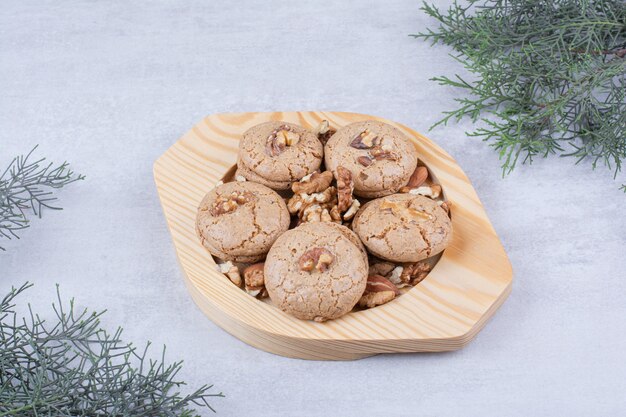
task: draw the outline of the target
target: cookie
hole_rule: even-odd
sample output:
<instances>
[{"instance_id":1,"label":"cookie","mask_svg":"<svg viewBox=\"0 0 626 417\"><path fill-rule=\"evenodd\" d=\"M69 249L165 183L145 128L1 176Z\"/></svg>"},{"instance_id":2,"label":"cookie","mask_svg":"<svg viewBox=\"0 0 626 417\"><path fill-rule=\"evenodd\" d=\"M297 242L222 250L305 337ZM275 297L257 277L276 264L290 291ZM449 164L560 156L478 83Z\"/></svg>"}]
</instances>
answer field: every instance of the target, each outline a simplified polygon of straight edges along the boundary
<instances>
[{"instance_id":1,"label":"cookie","mask_svg":"<svg viewBox=\"0 0 626 417\"><path fill-rule=\"evenodd\" d=\"M354 184L354 194L362 197L373 198L394 194L402 187L406 185L417 166L418 159L416 150L406 135L396 128L385 123L370 120L350 124L338 130L327 143L324 150L326 168L332 171L337 179L337 168L341 166L351 171Z\"/></svg>"},{"instance_id":2,"label":"cookie","mask_svg":"<svg viewBox=\"0 0 626 417\"><path fill-rule=\"evenodd\" d=\"M380 258L396 262L416 262L437 254L444 250L451 241L452 233L452 226L451 221L446 212L434 200L420 195L406 194L396 194L384 197L366 203L356 215L352 224L353 229L370 252Z\"/></svg>"},{"instance_id":3,"label":"cookie","mask_svg":"<svg viewBox=\"0 0 626 417\"><path fill-rule=\"evenodd\" d=\"M313 133L302 127L294 124L278 121L272 121L253 126L245 132L239 146L237 175L241 175L250 181L258 182L276 190L285 190L290 188L292 183L319 169L323 156L323 146Z\"/></svg>"},{"instance_id":4,"label":"cookie","mask_svg":"<svg viewBox=\"0 0 626 417\"><path fill-rule=\"evenodd\" d=\"M286 232L278 238L267 255L264 271L266 288L273 303L282 310L300 319L322 321L338 318L352 310L364 292L367 283L368 269L367 256L357 236L346 227L336 224L324 223L307 223Z\"/></svg>"},{"instance_id":5,"label":"cookie","mask_svg":"<svg viewBox=\"0 0 626 417\"><path fill-rule=\"evenodd\" d=\"M243 182L232 182L221 185L210 191L203 199L198 209L196 221L196 230L203 246L212 254L218 258L231 261L248 263L255 262L263 258L277 238L288 229L290 222L290 217L284 200L274 191L263 185L247 181Z\"/></svg>"}]
</instances>

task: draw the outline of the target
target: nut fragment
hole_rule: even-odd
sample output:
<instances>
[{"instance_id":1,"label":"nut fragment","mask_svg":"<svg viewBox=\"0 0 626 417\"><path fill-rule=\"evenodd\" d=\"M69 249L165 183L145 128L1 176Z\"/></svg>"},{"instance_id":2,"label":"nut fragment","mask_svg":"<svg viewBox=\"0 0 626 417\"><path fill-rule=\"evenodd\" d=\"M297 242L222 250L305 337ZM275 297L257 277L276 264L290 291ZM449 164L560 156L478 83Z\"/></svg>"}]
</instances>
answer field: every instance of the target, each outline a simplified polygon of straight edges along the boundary
<instances>
[{"instance_id":1,"label":"nut fragment","mask_svg":"<svg viewBox=\"0 0 626 417\"><path fill-rule=\"evenodd\" d=\"M322 209L320 213L320 221L323 222L332 222L333 220L328 210L326 209Z\"/></svg>"},{"instance_id":2,"label":"nut fragment","mask_svg":"<svg viewBox=\"0 0 626 417\"><path fill-rule=\"evenodd\" d=\"M217 216L235 211L238 207L247 203L253 200L254 196L252 192L246 191L234 191L229 194L218 195L218 196L213 203L210 210L211 215Z\"/></svg>"},{"instance_id":3,"label":"nut fragment","mask_svg":"<svg viewBox=\"0 0 626 417\"><path fill-rule=\"evenodd\" d=\"M269 295L266 289L264 287L263 289L251 290L246 289L246 291L249 295L258 299L267 298Z\"/></svg>"},{"instance_id":4,"label":"nut fragment","mask_svg":"<svg viewBox=\"0 0 626 417\"><path fill-rule=\"evenodd\" d=\"M262 262L248 266L244 271L244 278L245 288L246 292L251 295L258 298L263 298L268 296L266 289L265 291L264 276L264 263Z\"/></svg>"},{"instance_id":5,"label":"nut fragment","mask_svg":"<svg viewBox=\"0 0 626 417\"><path fill-rule=\"evenodd\" d=\"M248 180L244 177L245 176L240 175L237 175L235 178L236 181L239 182L244 182Z\"/></svg>"},{"instance_id":6,"label":"nut fragment","mask_svg":"<svg viewBox=\"0 0 626 417\"><path fill-rule=\"evenodd\" d=\"M415 285L422 281L428 274L431 271L432 267L430 263L426 261L421 261L414 263L409 263L403 264L403 270L399 279L403 282L411 285Z\"/></svg>"},{"instance_id":7,"label":"nut fragment","mask_svg":"<svg viewBox=\"0 0 626 417\"><path fill-rule=\"evenodd\" d=\"M267 154L273 157L283 153L287 146L292 146L298 143L301 135L291 131L291 127L288 125L281 125L268 136L265 149Z\"/></svg>"},{"instance_id":8,"label":"nut fragment","mask_svg":"<svg viewBox=\"0 0 626 417\"><path fill-rule=\"evenodd\" d=\"M304 203L301 197L299 195L296 199L296 196L294 195L286 202L288 210L290 214L294 214L300 211Z\"/></svg>"},{"instance_id":9,"label":"nut fragment","mask_svg":"<svg viewBox=\"0 0 626 417\"><path fill-rule=\"evenodd\" d=\"M226 261L228 262L217 264L217 266L219 271L227 276L233 284L234 284L238 287L241 287L242 282L240 273L238 268L230 261Z\"/></svg>"},{"instance_id":10,"label":"nut fragment","mask_svg":"<svg viewBox=\"0 0 626 417\"><path fill-rule=\"evenodd\" d=\"M327 143L330 138L337 130L331 128L328 120L322 120L314 131L317 136L319 141L324 145Z\"/></svg>"},{"instance_id":11,"label":"nut fragment","mask_svg":"<svg viewBox=\"0 0 626 417\"><path fill-rule=\"evenodd\" d=\"M389 277L389 280L393 283L398 286L405 286L402 280L402 274L404 270L404 267L400 265L396 266L395 266L391 273Z\"/></svg>"},{"instance_id":12,"label":"nut fragment","mask_svg":"<svg viewBox=\"0 0 626 417\"><path fill-rule=\"evenodd\" d=\"M337 166L337 182L338 204L338 208L340 212L344 212L349 209L353 202L353 197L354 183L351 171L347 169L342 166Z\"/></svg>"},{"instance_id":13,"label":"nut fragment","mask_svg":"<svg viewBox=\"0 0 626 417\"><path fill-rule=\"evenodd\" d=\"M336 205L332 207L329 213L331 218L331 221L341 224L342 217L337 206Z\"/></svg>"},{"instance_id":14,"label":"nut fragment","mask_svg":"<svg viewBox=\"0 0 626 417\"><path fill-rule=\"evenodd\" d=\"M376 261L370 263L369 270L369 275L379 275L384 277L389 278L389 276L396 267L396 265L390 262L382 261ZM391 280L394 284L396 283L392 280Z\"/></svg>"},{"instance_id":15,"label":"nut fragment","mask_svg":"<svg viewBox=\"0 0 626 417\"><path fill-rule=\"evenodd\" d=\"M329 212L327 205L313 204L308 205L300 212L298 225L302 223L319 222L335 222L341 224L341 218L337 216L337 212L333 211L337 206L333 206Z\"/></svg>"},{"instance_id":16,"label":"nut fragment","mask_svg":"<svg viewBox=\"0 0 626 417\"><path fill-rule=\"evenodd\" d=\"M328 121L329 120L322 120L319 124L315 130L315 133L319 135L319 134L323 134L327 133L330 129L330 125Z\"/></svg>"},{"instance_id":17,"label":"nut fragment","mask_svg":"<svg viewBox=\"0 0 626 417\"><path fill-rule=\"evenodd\" d=\"M408 191L410 194L421 195L429 197L433 199L438 198L441 194L441 185L434 184L430 186L422 186Z\"/></svg>"},{"instance_id":18,"label":"nut fragment","mask_svg":"<svg viewBox=\"0 0 626 417\"><path fill-rule=\"evenodd\" d=\"M350 144L351 147L358 149L369 149L374 146L379 145L380 141L379 137L371 132L369 129L366 129L353 138Z\"/></svg>"},{"instance_id":19,"label":"nut fragment","mask_svg":"<svg viewBox=\"0 0 626 417\"><path fill-rule=\"evenodd\" d=\"M369 275L365 291L358 303L360 307L370 308L384 304L394 299L399 293L397 287L390 281L384 277L379 275Z\"/></svg>"},{"instance_id":20,"label":"nut fragment","mask_svg":"<svg viewBox=\"0 0 626 417\"><path fill-rule=\"evenodd\" d=\"M424 211L414 209L404 204L400 204L397 202L391 201L385 198L380 205L381 210L386 210L401 218L404 221L413 222L417 222L429 220L431 218L430 214L429 214Z\"/></svg>"},{"instance_id":21,"label":"nut fragment","mask_svg":"<svg viewBox=\"0 0 626 417\"><path fill-rule=\"evenodd\" d=\"M376 144L372 146L365 148L357 148L360 149L369 149L368 155L362 155L357 157L356 160L359 164L365 167L369 167L371 165L376 161L385 160L397 161L399 159L399 155L387 147Z\"/></svg>"},{"instance_id":22,"label":"nut fragment","mask_svg":"<svg viewBox=\"0 0 626 417\"><path fill-rule=\"evenodd\" d=\"M371 158L377 161L382 160L388 160L395 161L399 159L398 155L390 150L380 146L375 146L369 151Z\"/></svg>"},{"instance_id":23,"label":"nut fragment","mask_svg":"<svg viewBox=\"0 0 626 417\"><path fill-rule=\"evenodd\" d=\"M352 219L355 215L359 209L361 205L358 199L353 199L353 201L351 205L348 210L344 213L343 218L343 220L347 221Z\"/></svg>"},{"instance_id":24,"label":"nut fragment","mask_svg":"<svg viewBox=\"0 0 626 417\"><path fill-rule=\"evenodd\" d=\"M322 222L322 213L325 209L321 205L317 204L311 204L306 206L301 212L299 216L301 223L312 222Z\"/></svg>"},{"instance_id":25,"label":"nut fragment","mask_svg":"<svg viewBox=\"0 0 626 417\"><path fill-rule=\"evenodd\" d=\"M297 194L305 193L309 194L313 193L317 193L326 190L330 185L333 179L333 174L329 171L321 172L315 172L306 176L299 181L292 184L292 191Z\"/></svg>"},{"instance_id":26,"label":"nut fragment","mask_svg":"<svg viewBox=\"0 0 626 417\"><path fill-rule=\"evenodd\" d=\"M357 158L357 162L361 165L365 167L366 167L370 166L373 162L373 159L368 156L360 156Z\"/></svg>"},{"instance_id":27,"label":"nut fragment","mask_svg":"<svg viewBox=\"0 0 626 417\"><path fill-rule=\"evenodd\" d=\"M330 264L334 261L335 257L328 249L320 247L316 247L306 251L299 259L299 264L300 270L310 272L314 270L321 272L325 272L328 268Z\"/></svg>"},{"instance_id":28,"label":"nut fragment","mask_svg":"<svg viewBox=\"0 0 626 417\"><path fill-rule=\"evenodd\" d=\"M418 166L411 176L406 186L410 189L419 187L425 182L428 177L429 173L427 168L423 166Z\"/></svg>"},{"instance_id":29,"label":"nut fragment","mask_svg":"<svg viewBox=\"0 0 626 417\"><path fill-rule=\"evenodd\" d=\"M450 209L452 206L452 202L450 201L438 201L437 204L448 214L450 213Z\"/></svg>"}]
</instances>

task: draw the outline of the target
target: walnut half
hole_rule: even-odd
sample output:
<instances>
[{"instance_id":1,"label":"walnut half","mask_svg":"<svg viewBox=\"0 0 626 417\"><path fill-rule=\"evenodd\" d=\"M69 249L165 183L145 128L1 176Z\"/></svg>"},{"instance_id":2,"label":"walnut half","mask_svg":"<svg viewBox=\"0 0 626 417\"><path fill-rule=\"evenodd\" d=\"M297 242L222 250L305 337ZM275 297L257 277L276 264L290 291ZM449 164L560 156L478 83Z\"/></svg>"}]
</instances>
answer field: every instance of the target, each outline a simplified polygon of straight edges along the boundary
<instances>
[{"instance_id":1,"label":"walnut half","mask_svg":"<svg viewBox=\"0 0 626 417\"><path fill-rule=\"evenodd\" d=\"M288 146L292 146L298 143L301 136L292 131L290 125L281 125L268 136L265 149L267 154L273 157L282 154Z\"/></svg>"},{"instance_id":2,"label":"walnut half","mask_svg":"<svg viewBox=\"0 0 626 417\"><path fill-rule=\"evenodd\" d=\"M219 195L213 203L210 209L210 215L217 216L235 211L238 207L247 203L253 200L254 196L252 192L246 191L233 191L232 193L228 194Z\"/></svg>"},{"instance_id":3,"label":"walnut half","mask_svg":"<svg viewBox=\"0 0 626 417\"><path fill-rule=\"evenodd\" d=\"M333 179L332 172L328 171L324 172L315 172L303 178L299 181L292 184L292 191L296 194L306 193L307 194L318 193L328 189Z\"/></svg>"},{"instance_id":4,"label":"walnut half","mask_svg":"<svg viewBox=\"0 0 626 417\"><path fill-rule=\"evenodd\" d=\"M354 183L352 177L352 172L342 166L338 166L336 172L337 170L337 181L338 203L338 208L340 212L344 212L348 210L351 206L353 202L353 197Z\"/></svg>"},{"instance_id":5,"label":"walnut half","mask_svg":"<svg viewBox=\"0 0 626 417\"><path fill-rule=\"evenodd\" d=\"M265 288L264 277L264 263L262 262L248 266L244 271L244 279L245 289L247 293L257 298L263 298L268 296L267 292Z\"/></svg>"},{"instance_id":6,"label":"walnut half","mask_svg":"<svg viewBox=\"0 0 626 417\"><path fill-rule=\"evenodd\" d=\"M333 262L335 258L333 254L328 249L320 247L316 247L306 251L299 259L299 264L300 270L311 272L314 270L321 272L325 272Z\"/></svg>"}]
</instances>

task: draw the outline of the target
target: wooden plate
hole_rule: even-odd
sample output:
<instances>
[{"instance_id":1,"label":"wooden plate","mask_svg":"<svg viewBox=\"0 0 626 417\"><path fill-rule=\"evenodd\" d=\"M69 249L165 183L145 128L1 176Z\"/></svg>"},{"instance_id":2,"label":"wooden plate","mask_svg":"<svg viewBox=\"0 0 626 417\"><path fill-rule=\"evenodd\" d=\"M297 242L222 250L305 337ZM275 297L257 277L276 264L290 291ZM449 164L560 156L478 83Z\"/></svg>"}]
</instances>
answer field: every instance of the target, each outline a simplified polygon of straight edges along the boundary
<instances>
[{"instance_id":1,"label":"wooden plate","mask_svg":"<svg viewBox=\"0 0 626 417\"><path fill-rule=\"evenodd\" d=\"M208 317L225 330L250 345L279 355L307 359L345 360L361 358L380 353L403 352L446 351L459 349L472 340L511 292L512 269L504 249L467 177L451 156L427 138L401 124L374 116L353 113L305 111L299 112L218 114L209 116L196 125L161 156L154 164L154 176L163 209L184 274L186 284L195 302ZM257 300L235 286L218 271L212 257L198 241L195 231L195 219L197 207L204 194L226 175L235 163L239 139L245 130L256 124L272 120L281 120L312 128L325 118L335 128L366 119L376 119L397 127L412 139L423 162L442 185L447 199L452 202L453 240L437 264L424 281L392 302L372 309L350 313L339 319L321 323L297 320L269 304Z\"/></svg>"}]
</instances>

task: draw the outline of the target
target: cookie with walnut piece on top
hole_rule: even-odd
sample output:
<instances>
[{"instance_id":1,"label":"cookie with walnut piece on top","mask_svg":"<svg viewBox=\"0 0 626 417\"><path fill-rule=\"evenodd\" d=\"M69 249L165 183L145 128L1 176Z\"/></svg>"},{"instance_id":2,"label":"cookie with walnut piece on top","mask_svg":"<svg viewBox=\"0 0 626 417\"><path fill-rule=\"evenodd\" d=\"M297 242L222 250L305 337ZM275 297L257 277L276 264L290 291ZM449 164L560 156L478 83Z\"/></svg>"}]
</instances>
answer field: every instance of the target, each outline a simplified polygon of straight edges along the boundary
<instances>
[{"instance_id":1,"label":"cookie with walnut piece on top","mask_svg":"<svg viewBox=\"0 0 626 417\"><path fill-rule=\"evenodd\" d=\"M418 159L416 150L408 137L398 129L388 124L372 120L350 124L338 130L330 139L324 147L326 168L332 171L337 179L339 166L351 172L354 183L354 195L370 198L375 198L396 193L407 184L417 165Z\"/></svg>"},{"instance_id":2,"label":"cookie with walnut piece on top","mask_svg":"<svg viewBox=\"0 0 626 417\"><path fill-rule=\"evenodd\" d=\"M446 211L439 206L437 202L425 196L409 194L395 194L370 201L364 205L356 215L353 221L353 229L370 252L380 258L396 262L417 262L437 254L444 250L450 243L452 236L452 223Z\"/></svg>"},{"instance_id":3,"label":"cookie with walnut piece on top","mask_svg":"<svg viewBox=\"0 0 626 417\"><path fill-rule=\"evenodd\" d=\"M238 181L220 185L206 194L199 206L196 219L196 230L202 244L212 255L224 260L247 263L253 263L263 258L277 238L289 228L290 216L284 201L276 192L265 186L247 181Z\"/></svg>"},{"instance_id":4,"label":"cookie with walnut piece on top","mask_svg":"<svg viewBox=\"0 0 626 417\"><path fill-rule=\"evenodd\" d=\"M367 256L357 236L346 227L333 223L306 223L288 231L278 238L267 255L264 273L265 285L273 304L282 310L300 319L322 321L338 318L351 311L359 300L366 287L368 272Z\"/></svg>"},{"instance_id":5,"label":"cookie with walnut piece on top","mask_svg":"<svg viewBox=\"0 0 626 417\"><path fill-rule=\"evenodd\" d=\"M276 190L286 190L290 188L291 184L314 172L319 169L323 156L323 147L316 135L301 126L281 121L272 121L253 126L245 132L239 146L237 166L238 166L237 175L241 175L248 180L262 184Z\"/></svg>"}]
</instances>

